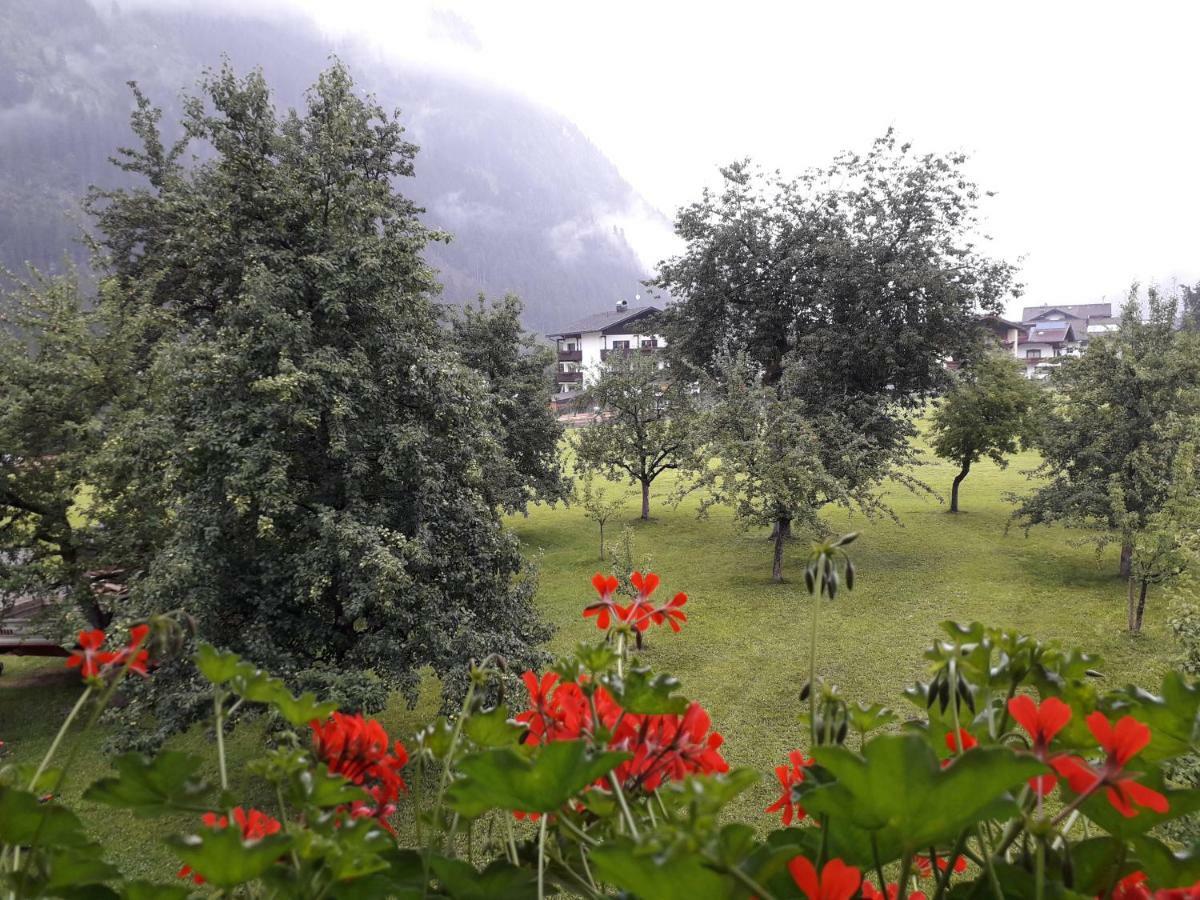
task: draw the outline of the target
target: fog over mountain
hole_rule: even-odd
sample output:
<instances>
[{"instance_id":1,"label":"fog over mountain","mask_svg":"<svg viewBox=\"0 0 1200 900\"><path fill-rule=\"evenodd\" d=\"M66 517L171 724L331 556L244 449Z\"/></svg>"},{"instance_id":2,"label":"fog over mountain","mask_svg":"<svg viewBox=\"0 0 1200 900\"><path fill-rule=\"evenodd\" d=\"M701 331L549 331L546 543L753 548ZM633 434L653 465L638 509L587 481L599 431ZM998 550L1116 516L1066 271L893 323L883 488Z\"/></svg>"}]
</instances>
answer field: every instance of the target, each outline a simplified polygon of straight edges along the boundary
<instances>
[{"instance_id":1,"label":"fog over mountain","mask_svg":"<svg viewBox=\"0 0 1200 900\"><path fill-rule=\"evenodd\" d=\"M415 176L398 187L426 209L426 223L453 233L451 244L431 244L426 257L441 273L446 299L461 303L482 291L493 297L512 290L526 302L526 324L541 331L634 294L650 268L625 235L629 227L669 230L666 220L635 192L606 157L569 120L517 95L413 63L401 66L293 20L221 15L74 0L0 0L0 264L19 269L27 260L40 267L61 268L64 252L81 261L79 200L90 184L115 185L125 177L107 161L117 147L131 142L127 119L132 103L127 81L136 80L170 123L178 119L181 93L191 90L205 67L217 67L225 54L240 73L261 65L280 110L297 102L333 52L345 60L362 89L373 92L385 107L399 107L408 137L420 146ZM452 15L436 23L452 40L470 42L474 36Z\"/></svg>"}]
</instances>

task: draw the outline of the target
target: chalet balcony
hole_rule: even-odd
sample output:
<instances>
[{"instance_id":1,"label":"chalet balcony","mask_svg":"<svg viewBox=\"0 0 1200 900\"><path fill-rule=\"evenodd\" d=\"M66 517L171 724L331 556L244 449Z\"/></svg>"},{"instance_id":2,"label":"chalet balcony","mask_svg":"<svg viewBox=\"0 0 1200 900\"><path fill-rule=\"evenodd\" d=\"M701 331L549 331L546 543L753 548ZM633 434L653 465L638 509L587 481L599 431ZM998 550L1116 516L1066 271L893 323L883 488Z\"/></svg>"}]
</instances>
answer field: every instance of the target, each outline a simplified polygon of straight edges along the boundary
<instances>
[{"instance_id":1,"label":"chalet balcony","mask_svg":"<svg viewBox=\"0 0 1200 900\"><path fill-rule=\"evenodd\" d=\"M582 362L582 352L579 348L575 350L559 350L557 356L559 362Z\"/></svg>"},{"instance_id":2,"label":"chalet balcony","mask_svg":"<svg viewBox=\"0 0 1200 900\"><path fill-rule=\"evenodd\" d=\"M582 383L583 373L578 371L574 372L560 372L556 372L556 381L558 384L571 383Z\"/></svg>"},{"instance_id":3,"label":"chalet balcony","mask_svg":"<svg viewBox=\"0 0 1200 900\"><path fill-rule=\"evenodd\" d=\"M645 355L656 353L660 348L656 345L636 348L609 348L601 350L601 361L607 360L611 354L619 354L624 356L628 356L636 352Z\"/></svg>"}]
</instances>

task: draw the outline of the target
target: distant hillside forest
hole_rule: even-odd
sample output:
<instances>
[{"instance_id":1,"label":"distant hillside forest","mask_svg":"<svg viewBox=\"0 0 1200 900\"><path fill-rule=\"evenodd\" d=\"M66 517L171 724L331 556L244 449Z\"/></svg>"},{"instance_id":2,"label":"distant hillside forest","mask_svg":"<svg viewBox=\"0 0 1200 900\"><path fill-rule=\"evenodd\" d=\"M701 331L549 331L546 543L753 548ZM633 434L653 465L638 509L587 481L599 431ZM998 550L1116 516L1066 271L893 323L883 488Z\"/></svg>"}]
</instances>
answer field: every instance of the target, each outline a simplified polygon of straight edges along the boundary
<instances>
[{"instance_id":1,"label":"distant hillside forest","mask_svg":"<svg viewBox=\"0 0 1200 900\"><path fill-rule=\"evenodd\" d=\"M119 146L130 144L128 115L133 103L126 82L134 80L164 112L164 123L178 121L182 93L190 90L205 67L217 67L225 55L240 72L261 65L281 107L295 104L333 51L349 64L358 82L374 93L385 107L400 107L408 137L420 146L415 176L401 187L426 211L425 222L452 233L451 243L431 246L427 261L440 270L446 301L461 302L483 292L493 297L512 291L524 299L526 325L541 331L635 293L646 273L619 224L631 215L656 215L572 123L519 97L429 72L405 71L357 58L354 48L338 47L305 26L176 11L160 12L91 5L87 0L6 0L0 7L0 265L19 271L27 261L43 268L58 269L66 256L82 262L80 199L90 184L115 187L125 177L107 160Z\"/></svg>"}]
</instances>

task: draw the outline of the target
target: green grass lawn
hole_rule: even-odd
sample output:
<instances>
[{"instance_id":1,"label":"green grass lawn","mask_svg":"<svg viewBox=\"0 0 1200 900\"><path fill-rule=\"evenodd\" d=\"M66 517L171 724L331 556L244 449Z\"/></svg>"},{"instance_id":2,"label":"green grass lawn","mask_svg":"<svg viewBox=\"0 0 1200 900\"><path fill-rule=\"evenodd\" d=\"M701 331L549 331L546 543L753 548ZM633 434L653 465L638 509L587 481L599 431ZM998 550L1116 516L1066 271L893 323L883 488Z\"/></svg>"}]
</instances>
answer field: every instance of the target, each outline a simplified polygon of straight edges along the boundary
<instances>
[{"instance_id":1,"label":"green grass lawn","mask_svg":"<svg viewBox=\"0 0 1200 900\"><path fill-rule=\"evenodd\" d=\"M836 511L826 516L831 530L863 533L852 549L859 573L855 589L824 609L818 668L852 699L885 702L906 713L901 690L923 674L922 652L943 619L977 620L1084 647L1102 655L1105 685L1115 687L1131 681L1153 689L1176 654L1159 596L1151 596L1145 634L1134 639L1124 632L1124 590L1115 573L1115 550L1099 559L1093 549L1072 545L1069 533L1041 528L1027 538L1019 529L1006 531L1010 509L1002 493L1027 488L1023 474L1037 459L1023 454L1005 471L980 463L962 487L962 514L950 515L935 499L898 492L891 499L901 524L887 520L867 521ZM769 773L801 739L798 692L807 675L808 602L800 570L804 539L789 547L783 584L770 583L770 545L764 532L738 533L726 511L698 521L694 501L671 510L656 499L648 524L637 520L637 502L631 495L625 520L608 525L613 540L625 524L634 530L636 557L649 556L664 581L663 591L687 591L689 621L681 634L654 633L644 655L649 664L680 677L684 695L704 703L725 738L729 762ZM576 508L535 509L510 521L529 553L541 555L540 608L557 629L550 648L560 652L598 633L580 614L592 593L589 578L599 568L596 527ZM61 661L7 660L8 673L0 679L0 739L7 742L10 762L39 758L77 694L76 680L61 671ZM185 823L142 821L80 803L77 807L129 873L168 878L176 865L152 838ZM433 690L414 712L397 700L382 718L392 732L404 737L433 711ZM80 770L66 792L68 801L108 767L98 744L85 750ZM735 811L753 820L775 794L768 776ZM952 468L936 462L922 468L918 475L938 491L948 491ZM198 730L176 740L177 747L212 757L210 739ZM249 726L233 737L232 757L261 739L261 733ZM666 480L654 490L659 500L669 492Z\"/></svg>"}]
</instances>

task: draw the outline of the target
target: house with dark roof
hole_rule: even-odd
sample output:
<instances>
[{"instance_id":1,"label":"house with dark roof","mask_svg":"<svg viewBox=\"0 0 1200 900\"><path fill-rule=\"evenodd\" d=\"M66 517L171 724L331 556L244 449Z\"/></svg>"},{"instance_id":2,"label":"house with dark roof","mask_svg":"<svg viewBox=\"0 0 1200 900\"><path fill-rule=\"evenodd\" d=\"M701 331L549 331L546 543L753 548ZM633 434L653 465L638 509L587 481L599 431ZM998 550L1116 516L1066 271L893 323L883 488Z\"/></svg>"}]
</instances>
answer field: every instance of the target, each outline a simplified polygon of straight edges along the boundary
<instances>
[{"instance_id":1,"label":"house with dark roof","mask_svg":"<svg viewBox=\"0 0 1200 900\"><path fill-rule=\"evenodd\" d=\"M567 325L557 332L546 335L557 344L556 385L556 402L568 401L596 376L602 363L613 353L630 353L653 354L667 345L664 338L654 331L653 317L662 310L654 305L630 306L627 301L619 301L612 310L592 314Z\"/></svg>"},{"instance_id":2,"label":"house with dark roof","mask_svg":"<svg viewBox=\"0 0 1200 900\"><path fill-rule=\"evenodd\" d=\"M1045 378L1064 357L1077 356L1085 350L1090 338L1116 331L1119 327L1119 318L1114 317L1111 303L1030 306L1023 309L1022 324L1028 331L1018 344L1017 356L1025 362L1028 378Z\"/></svg>"}]
</instances>

